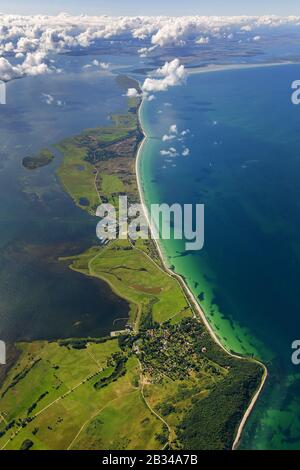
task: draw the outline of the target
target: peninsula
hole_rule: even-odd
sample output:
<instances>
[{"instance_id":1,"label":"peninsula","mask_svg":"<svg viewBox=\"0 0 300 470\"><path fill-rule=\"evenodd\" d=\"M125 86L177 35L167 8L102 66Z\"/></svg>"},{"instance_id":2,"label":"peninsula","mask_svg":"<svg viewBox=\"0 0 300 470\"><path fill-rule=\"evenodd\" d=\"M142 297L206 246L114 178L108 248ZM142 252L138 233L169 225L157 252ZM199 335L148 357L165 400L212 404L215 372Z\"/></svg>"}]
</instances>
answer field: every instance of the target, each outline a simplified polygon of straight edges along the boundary
<instances>
[{"instance_id":1,"label":"peninsula","mask_svg":"<svg viewBox=\"0 0 300 470\"><path fill-rule=\"evenodd\" d=\"M266 370L259 362L251 358L242 358L228 352L217 339L200 307L183 281L165 265L159 246L152 240L135 240L127 239L93 246L83 253L60 260L69 263L71 269L83 275L106 282L116 294L128 302L130 313L126 326L118 333L102 338L73 338L50 342L38 341L17 344L19 354L3 381L0 393L0 449L103 449L107 450L160 449L230 449L237 444L245 418L250 411L265 380ZM119 196L126 194L130 203L143 201L137 162L141 155L141 143L145 135L140 125L139 114L141 98L128 98L128 108L126 113L111 116L111 126L83 130L81 134L66 139L57 145L63 157L57 173L62 185L77 206L94 216L100 202L116 203ZM139 91L139 84L126 77L118 77L120 86L130 83Z\"/></svg>"}]
</instances>

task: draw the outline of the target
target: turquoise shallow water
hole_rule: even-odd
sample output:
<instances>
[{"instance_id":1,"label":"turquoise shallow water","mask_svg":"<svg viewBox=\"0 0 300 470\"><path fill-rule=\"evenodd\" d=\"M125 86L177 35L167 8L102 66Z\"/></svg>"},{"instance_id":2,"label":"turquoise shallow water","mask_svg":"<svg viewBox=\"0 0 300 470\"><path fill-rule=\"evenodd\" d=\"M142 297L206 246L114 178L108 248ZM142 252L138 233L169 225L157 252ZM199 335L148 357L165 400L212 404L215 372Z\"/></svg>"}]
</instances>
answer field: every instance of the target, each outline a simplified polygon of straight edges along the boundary
<instances>
[{"instance_id":1,"label":"turquoise shallow water","mask_svg":"<svg viewBox=\"0 0 300 470\"><path fill-rule=\"evenodd\" d=\"M157 202L176 203L205 203L205 246L201 252L185 253L184 241L170 240L160 242L170 265L183 276L203 307L209 320L219 337L229 349L242 354L252 354L264 360L269 369L270 377L243 435L241 448L300 448L300 368L291 363L291 343L300 336L299 298L300 260L300 238L298 229L300 225L300 109L291 104L291 82L300 77L300 67L295 65L191 75L186 86L172 89L142 107L142 121L150 136L143 148L140 169L147 204ZM162 136L176 123L178 134L171 140L162 143ZM177 156L161 155L161 150L167 151L174 146ZM184 148L190 148L189 156L182 156Z\"/></svg>"}]
</instances>

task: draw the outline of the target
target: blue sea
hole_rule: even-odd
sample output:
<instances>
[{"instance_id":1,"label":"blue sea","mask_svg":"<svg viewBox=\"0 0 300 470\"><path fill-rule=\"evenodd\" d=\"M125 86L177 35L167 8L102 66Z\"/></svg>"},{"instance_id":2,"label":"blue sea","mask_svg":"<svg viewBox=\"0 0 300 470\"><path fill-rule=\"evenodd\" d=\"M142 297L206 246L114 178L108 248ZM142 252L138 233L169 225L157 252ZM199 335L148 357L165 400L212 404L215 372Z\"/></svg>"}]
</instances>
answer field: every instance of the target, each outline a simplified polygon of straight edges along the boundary
<instances>
[{"instance_id":1,"label":"blue sea","mask_svg":"<svg viewBox=\"0 0 300 470\"><path fill-rule=\"evenodd\" d=\"M300 337L299 292L300 266L300 184L300 108L291 104L291 82L300 78L300 65L281 66L189 75L186 85L156 95L156 99L145 103L142 109L142 119L149 135L140 159L140 170L147 203L205 204L205 243L203 251L185 252L184 241L162 241L162 248L170 265L183 276L200 303L217 335L229 350L261 358L269 368L269 380L243 433L241 448L259 449L300 448L300 368L291 363L291 343ZM52 165L30 172L22 166L22 159L86 128L109 123L109 114L126 110L126 98L117 87L113 75L83 67L91 63L93 56L70 57L61 55L57 62L64 70L63 74L26 78L8 83L8 104L0 110L0 338L8 340L54 339L60 337L102 335L111 331L114 320L127 315L128 305L113 294L105 284L87 278L69 270L57 257L81 252L96 242L95 220L76 207L61 187L55 173L61 157L58 153ZM106 57L124 74L142 66L136 57ZM46 95L51 95L55 101L49 106Z\"/></svg>"},{"instance_id":2,"label":"blue sea","mask_svg":"<svg viewBox=\"0 0 300 470\"><path fill-rule=\"evenodd\" d=\"M255 449L300 449L300 367L292 364L292 342L300 337L300 233L300 108L291 103L291 83L300 77L300 65L284 65L258 68L191 74L185 86L170 89L167 93L157 94L155 100L143 103L142 119L149 136L143 148L140 169L143 187L147 204L156 203L205 204L205 244L203 250L196 252L185 252L184 240L162 240L161 245L170 266L183 276L204 310L214 330L227 348L238 353L252 355L263 360L269 369L268 382L245 428L240 448ZM162 141L163 135L168 135L170 140Z\"/></svg>"}]
</instances>

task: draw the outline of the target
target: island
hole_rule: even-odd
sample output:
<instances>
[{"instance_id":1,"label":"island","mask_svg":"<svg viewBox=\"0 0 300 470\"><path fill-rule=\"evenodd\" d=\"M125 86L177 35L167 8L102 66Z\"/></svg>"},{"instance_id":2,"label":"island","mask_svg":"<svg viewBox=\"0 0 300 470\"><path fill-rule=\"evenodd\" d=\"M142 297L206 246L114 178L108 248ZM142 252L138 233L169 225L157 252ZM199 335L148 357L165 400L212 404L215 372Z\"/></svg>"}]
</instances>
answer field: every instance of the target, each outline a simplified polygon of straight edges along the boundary
<instances>
[{"instance_id":1,"label":"island","mask_svg":"<svg viewBox=\"0 0 300 470\"><path fill-rule=\"evenodd\" d=\"M46 148L40 151L37 155L24 157L22 163L25 168L29 170L34 170L38 168L43 167L50 164L53 161L54 157L53 153L48 149Z\"/></svg>"}]
</instances>

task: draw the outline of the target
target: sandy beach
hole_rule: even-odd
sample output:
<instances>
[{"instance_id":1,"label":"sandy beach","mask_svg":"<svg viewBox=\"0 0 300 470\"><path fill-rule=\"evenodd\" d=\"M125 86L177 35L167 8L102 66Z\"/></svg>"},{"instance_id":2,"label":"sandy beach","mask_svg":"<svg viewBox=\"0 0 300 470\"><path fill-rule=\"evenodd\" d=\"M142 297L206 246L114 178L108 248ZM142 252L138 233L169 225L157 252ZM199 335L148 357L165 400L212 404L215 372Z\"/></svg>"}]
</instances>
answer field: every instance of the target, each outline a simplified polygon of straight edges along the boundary
<instances>
[{"instance_id":1,"label":"sandy beach","mask_svg":"<svg viewBox=\"0 0 300 470\"><path fill-rule=\"evenodd\" d=\"M243 360L249 360L249 358L245 358L229 351L226 348L221 342L206 317L206 315L191 291L181 276L173 272L169 267L163 254L159 241L153 237L153 239L161 260L166 271L169 275L177 279L183 290L189 303L198 314L215 342L228 354L233 357ZM141 111L145 101L143 98L138 113L139 124L144 137L140 144L137 152L135 168L138 188L140 198L144 213L151 232L151 227L149 214L145 199L140 177L139 166L140 159L142 154L142 150L148 138L147 132L143 126ZM235 439L231 450L237 449L245 425L254 407L265 384L268 374L266 366L260 361L252 359L263 367L264 373L259 387L252 399L237 430ZM209 70L212 71L217 71L224 70L224 68L219 68L216 70ZM232 66L235 68L241 68L239 67Z\"/></svg>"},{"instance_id":2,"label":"sandy beach","mask_svg":"<svg viewBox=\"0 0 300 470\"><path fill-rule=\"evenodd\" d=\"M282 62L259 63L249 64L244 63L240 64L231 64L225 65L212 64L204 67L200 67L190 68L186 67L186 70L189 75L195 74L219 72L224 71L243 70L272 67L291 65L299 65L299 63L290 61L284 61Z\"/></svg>"}]
</instances>

